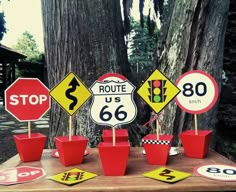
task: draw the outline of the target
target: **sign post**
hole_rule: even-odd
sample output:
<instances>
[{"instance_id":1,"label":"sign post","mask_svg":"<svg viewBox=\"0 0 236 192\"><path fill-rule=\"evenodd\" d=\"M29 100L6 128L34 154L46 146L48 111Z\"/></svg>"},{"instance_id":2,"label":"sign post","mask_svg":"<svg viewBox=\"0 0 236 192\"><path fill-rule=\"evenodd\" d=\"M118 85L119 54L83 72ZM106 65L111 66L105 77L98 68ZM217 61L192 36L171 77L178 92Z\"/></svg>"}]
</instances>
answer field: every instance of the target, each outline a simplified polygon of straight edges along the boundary
<instances>
[{"instance_id":1,"label":"sign post","mask_svg":"<svg viewBox=\"0 0 236 192\"><path fill-rule=\"evenodd\" d=\"M71 142L72 132L72 115L88 100L91 96L91 94L89 90L76 75L72 72L69 72L66 77L59 82L50 92L51 97L70 115L69 120L69 139Z\"/></svg>"},{"instance_id":2,"label":"sign post","mask_svg":"<svg viewBox=\"0 0 236 192\"><path fill-rule=\"evenodd\" d=\"M216 82L212 76L207 73L200 70L193 70L185 73L178 78L176 84L182 92L176 97L176 103L182 110L186 112L194 115L194 124L195 130L187 130L181 133L180 132L180 137L184 150L186 156L194 158L203 158L207 155L210 143L212 132L211 130L199 130L197 116L199 114L206 112L212 108L216 102L218 98L218 87Z\"/></svg>"},{"instance_id":3,"label":"sign post","mask_svg":"<svg viewBox=\"0 0 236 192\"><path fill-rule=\"evenodd\" d=\"M154 112L158 114L165 106L169 104L180 91L165 75L158 70L156 69L148 78L139 89L137 92L143 99L154 111ZM156 126L157 140L159 140L159 128L160 126L158 121L156 119Z\"/></svg>"},{"instance_id":4,"label":"sign post","mask_svg":"<svg viewBox=\"0 0 236 192\"><path fill-rule=\"evenodd\" d=\"M172 145L173 137L172 135L168 135L160 134L160 130L161 126L159 119L160 111L171 102L174 98L180 91L163 73L156 69L147 79L139 89L138 93L148 105L152 108L155 113L156 117L150 121L156 120L156 134L149 134L142 138L143 147L146 153L146 157L149 164L166 165L169 154L170 146ZM155 154L159 154L158 156Z\"/></svg>"},{"instance_id":5,"label":"sign post","mask_svg":"<svg viewBox=\"0 0 236 192\"><path fill-rule=\"evenodd\" d=\"M218 98L218 87L216 82L214 78L207 73L199 70L193 70L188 72L187 72L180 76L177 80L176 84L181 91L181 92L175 99L178 106L184 111L189 113L194 114L195 134L198 135L197 115L206 112L212 108L216 102Z\"/></svg>"},{"instance_id":6,"label":"sign post","mask_svg":"<svg viewBox=\"0 0 236 192\"><path fill-rule=\"evenodd\" d=\"M9 86L5 91L5 101L6 107L5 105L6 111L7 111L20 121L28 121L28 133L29 139L31 136L31 128L30 121L34 121L39 119L49 110L50 106L50 100L49 91L48 89L39 79L35 78L19 78Z\"/></svg>"},{"instance_id":7,"label":"sign post","mask_svg":"<svg viewBox=\"0 0 236 192\"><path fill-rule=\"evenodd\" d=\"M35 78L19 78L9 86L5 91L5 96L6 110L11 114L17 119L20 121L31 121L40 119L48 110L50 107L50 102L49 91L48 89L39 79Z\"/></svg>"},{"instance_id":8,"label":"sign post","mask_svg":"<svg viewBox=\"0 0 236 192\"><path fill-rule=\"evenodd\" d=\"M92 92L93 96L93 100L90 111L91 119L96 123L103 125L108 125L112 127L113 133L113 145L115 145L115 127L119 125L126 124L132 122L135 118L137 114L137 109L133 99L133 94L135 87L123 76L119 74L113 73L109 73L102 76L96 81L93 84L90 88Z\"/></svg>"},{"instance_id":9,"label":"sign post","mask_svg":"<svg viewBox=\"0 0 236 192\"><path fill-rule=\"evenodd\" d=\"M109 73L103 75L96 81L91 85L90 89L93 95L93 99L90 108L90 115L92 120L96 123L102 125L107 125L112 127L112 142L105 142L105 139L103 137L103 142L98 143L98 149L103 169L104 175L111 176L120 176L125 174L126 167L127 165L127 161L130 149L130 145L128 141L124 141L118 142L119 138L123 137L125 135L119 134L117 130L117 137L115 128L119 125L130 123L134 120L137 114L137 109L133 99L133 95L135 87L129 82L127 78L122 75L115 73ZM127 133L127 131L123 129L123 133Z\"/></svg>"},{"instance_id":10,"label":"sign post","mask_svg":"<svg viewBox=\"0 0 236 192\"><path fill-rule=\"evenodd\" d=\"M74 165L81 164L83 159L85 150L87 146L88 139L79 135L72 135L72 115L90 98L91 94L89 90L77 76L73 72L69 72L53 89L51 89L50 94L53 99L69 114L69 136L59 136L55 137L55 142L61 163L65 166L70 166ZM76 155L74 154L76 150Z\"/></svg>"}]
</instances>

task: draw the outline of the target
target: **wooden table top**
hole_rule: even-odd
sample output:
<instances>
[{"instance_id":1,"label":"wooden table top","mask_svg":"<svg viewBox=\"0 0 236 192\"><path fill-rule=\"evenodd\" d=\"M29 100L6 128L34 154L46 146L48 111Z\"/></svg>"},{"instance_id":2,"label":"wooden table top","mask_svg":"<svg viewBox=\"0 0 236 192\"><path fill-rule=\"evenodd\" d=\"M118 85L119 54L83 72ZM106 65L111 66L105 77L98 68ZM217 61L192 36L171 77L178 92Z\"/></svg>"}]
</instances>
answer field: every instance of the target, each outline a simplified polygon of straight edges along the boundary
<instances>
[{"instance_id":1,"label":"wooden table top","mask_svg":"<svg viewBox=\"0 0 236 192\"><path fill-rule=\"evenodd\" d=\"M59 159L51 156L52 150L44 150L44 152L41 161L39 161L24 163L20 161L18 155L15 156L4 163L0 166L0 170L17 166L30 166L43 168L46 172L46 176L37 180L36 181L22 184L7 186L0 185L0 191L32 191L55 192L65 191L69 192L82 191L127 191L151 191L160 192L169 191L167 192L176 191L236 191L236 182L230 182L218 181L198 176L193 172L193 168L200 165L211 164L224 164L235 165L234 163L214 151L210 151L208 155L205 159L196 159L185 157L181 148L179 154L175 156L170 156L168 163L165 167L186 172L193 175L174 184L170 184L141 176L144 173L164 166L154 165L150 165L147 163L145 155L141 155L142 148L131 148L130 152L125 176L104 176L97 148L93 148L89 155L85 156L82 164L77 166L65 167L60 163ZM46 177L51 176L70 169L75 168L75 167L80 169L98 174L98 176L94 178L72 186L67 186L48 179Z\"/></svg>"}]
</instances>

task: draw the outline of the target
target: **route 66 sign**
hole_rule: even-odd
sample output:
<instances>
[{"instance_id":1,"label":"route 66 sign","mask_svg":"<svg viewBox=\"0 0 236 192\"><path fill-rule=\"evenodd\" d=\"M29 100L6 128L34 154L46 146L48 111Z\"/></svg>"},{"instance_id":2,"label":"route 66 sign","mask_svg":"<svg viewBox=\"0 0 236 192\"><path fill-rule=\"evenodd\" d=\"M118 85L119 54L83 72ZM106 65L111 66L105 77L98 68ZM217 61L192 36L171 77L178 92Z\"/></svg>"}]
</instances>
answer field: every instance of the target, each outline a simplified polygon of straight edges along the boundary
<instances>
[{"instance_id":1,"label":"route 66 sign","mask_svg":"<svg viewBox=\"0 0 236 192\"><path fill-rule=\"evenodd\" d=\"M96 123L102 125L106 125L115 126L132 122L135 118L137 114L137 109L135 104L133 100L133 94L135 87L123 76L119 74L113 73L109 73L102 76L96 81L93 84L90 88L93 95L93 99L92 104L90 110L91 119Z\"/></svg>"}]
</instances>

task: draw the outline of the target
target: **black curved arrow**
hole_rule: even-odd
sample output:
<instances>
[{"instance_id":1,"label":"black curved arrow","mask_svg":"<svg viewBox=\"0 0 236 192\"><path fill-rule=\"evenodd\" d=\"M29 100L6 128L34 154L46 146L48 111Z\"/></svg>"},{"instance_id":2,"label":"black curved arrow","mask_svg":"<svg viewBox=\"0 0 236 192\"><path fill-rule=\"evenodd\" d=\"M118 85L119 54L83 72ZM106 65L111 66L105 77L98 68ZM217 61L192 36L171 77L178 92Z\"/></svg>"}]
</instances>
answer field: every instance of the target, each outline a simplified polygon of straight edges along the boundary
<instances>
[{"instance_id":1,"label":"black curved arrow","mask_svg":"<svg viewBox=\"0 0 236 192\"><path fill-rule=\"evenodd\" d=\"M172 172L174 172L168 169L165 169L158 175L163 176L168 178L165 179L170 180L171 180L175 178L175 176L169 174Z\"/></svg>"},{"instance_id":2,"label":"black curved arrow","mask_svg":"<svg viewBox=\"0 0 236 192\"><path fill-rule=\"evenodd\" d=\"M74 77L69 84L69 86L72 86L68 89L67 89L65 94L68 99L72 100L72 102L69 106L69 110L73 110L78 101L77 99L78 98L70 94L75 91L77 86L80 86L79 82L77 81L75 77Z\"/></svg>"}]
</instances>

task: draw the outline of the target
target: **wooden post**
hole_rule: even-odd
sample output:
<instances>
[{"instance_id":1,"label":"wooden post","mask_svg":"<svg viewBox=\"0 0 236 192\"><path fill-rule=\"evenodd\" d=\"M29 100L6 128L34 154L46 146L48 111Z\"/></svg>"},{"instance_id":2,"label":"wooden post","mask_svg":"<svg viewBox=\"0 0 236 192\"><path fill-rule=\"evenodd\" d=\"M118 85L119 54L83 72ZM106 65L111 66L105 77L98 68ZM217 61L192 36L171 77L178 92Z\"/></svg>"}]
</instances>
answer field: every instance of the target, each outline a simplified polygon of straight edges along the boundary
<instances>
[{"instance_id":1,"label":"wooden post","mask_svg":"<svg viewBox=\"0 0 236 192\"><path fill-rule=\"evenodd\" d=\"M112 134L113 142L113 146L115 146L116 140L115 129L116 128L112 127Z\"/></svg>"},{"instance_id":2,"label":"wooden post","mask_svg":"<svg viewBox=\"0 0 236 192\"><path fill-rule=\"evenodd\" d=\"M32 122L28 121L28 138L31 138L31 123Z\"/></svg>"},{"instance_id":3,"label":"wooden post","mask_svg":"<svg viewBox=\"0 0 236 192\"><path fill-rule=\"evenodd\" d=\"M69 116L69 141L71 141L72 135L72 116Z\"/></svg>"},{"instance_id":4,"label":"wooden post","mask_svg":"<svg viewBox=\"0 0 236 192\"><path fill-rule=\"evenodd\" d=\"M194 114L194 118L195 126L195 135L198 135L198 127L197 118L197 114Z\"/></svg>"},{"instance_id":5,"label":"wooden post","mask_svg":"<svg viewBox=\"0 0 236 192\"><path fill-rule=\"evenodd\" d=\"M159 123L157 119L156 120L156 128L157 140L159 140Z\"/></svg>"}]
</instances>

